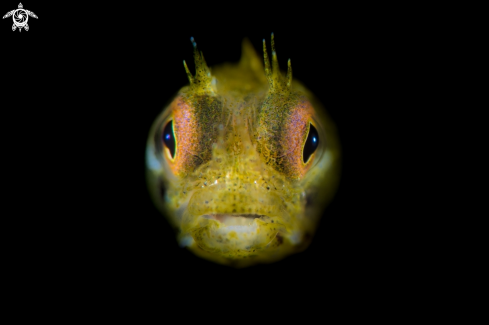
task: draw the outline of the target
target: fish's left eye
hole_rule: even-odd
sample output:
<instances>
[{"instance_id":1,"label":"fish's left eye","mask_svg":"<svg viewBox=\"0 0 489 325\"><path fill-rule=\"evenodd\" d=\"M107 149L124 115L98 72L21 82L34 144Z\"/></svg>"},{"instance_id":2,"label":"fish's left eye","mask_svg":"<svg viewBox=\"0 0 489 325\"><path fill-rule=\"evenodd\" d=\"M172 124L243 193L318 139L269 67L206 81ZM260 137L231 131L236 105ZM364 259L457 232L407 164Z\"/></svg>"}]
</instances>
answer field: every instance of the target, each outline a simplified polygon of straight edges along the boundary
<instances>
[{"instance_id":1,"label":"fish's left eye","mask_svg":"<svg viewBox=\"0 0 489 325\"><path fill-rule=\"evenodd\" d=\"M304 145L303 150L303 162L306 163L308 162L311 156L316 150L319 144L319 136L317 131L315 127L310 123L309 131L308 136Z\"/></svg>"},{"instance_id":2,"label":"fish's left eye","mask_svg":"<svg viewBox=\"0 0 489 325\"><path fill-rule=\"evenodd\" d=\"M163 130L162 139L165 146L168 150L172 159L174 159L176 154L176 141L173 128L173 120L170 120L166 125Z\"/></svg>"}]
</instances>

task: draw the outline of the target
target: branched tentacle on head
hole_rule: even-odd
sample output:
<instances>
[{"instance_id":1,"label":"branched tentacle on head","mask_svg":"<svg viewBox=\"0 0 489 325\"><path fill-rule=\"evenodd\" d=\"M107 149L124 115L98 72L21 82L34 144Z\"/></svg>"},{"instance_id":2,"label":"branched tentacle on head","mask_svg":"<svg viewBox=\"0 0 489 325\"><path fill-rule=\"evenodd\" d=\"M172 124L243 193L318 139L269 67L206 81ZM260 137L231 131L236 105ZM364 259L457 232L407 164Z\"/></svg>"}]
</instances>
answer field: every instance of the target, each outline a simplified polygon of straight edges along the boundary
<instances>
[{"instance_id":1,"label":"branched tentacle on head","mask_svg":"<svg viewBox=\"0 0 489 325\"><path fill-rule=\"evenodd\" d=\"M273 32L271 36L272 59L272 63L270 66L270 61L268 56L265 39L263 39L264 62L265 66L265 72L269 85L269 93L278 92L290 93L291 89L292 81L292 71L290 58L288 61L288 67L287 74L284 76L280 70L276 52Z\"/></svg>"},{"instance_id":2,"label":"branched tentacle on head","mask_svg":"<svg viewBox=\"0 0 489 325\"><path fill-rule=\"evenodd\" d=\"M190 90L196 94L214 94L215 90L212 84L212 76L209 68L206 63L202 52L198 52L197 45L193 37L191 37L191 41L193 45L194 49L194 58L196 73L193 77L184 59L183 61L185 70L190 83Z\"/></svg>"}]
</instances>

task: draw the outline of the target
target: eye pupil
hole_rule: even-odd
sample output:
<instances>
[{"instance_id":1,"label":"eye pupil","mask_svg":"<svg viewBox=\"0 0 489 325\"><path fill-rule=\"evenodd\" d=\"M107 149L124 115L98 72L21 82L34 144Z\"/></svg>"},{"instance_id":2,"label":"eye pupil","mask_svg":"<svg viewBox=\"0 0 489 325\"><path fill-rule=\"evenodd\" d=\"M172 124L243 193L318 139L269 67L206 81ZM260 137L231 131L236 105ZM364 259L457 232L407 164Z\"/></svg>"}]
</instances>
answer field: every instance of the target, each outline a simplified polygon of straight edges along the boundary
<instances>
[{"instance_id":1,"label":"eye pupil","mask_svg":"<svg viewBox=\"0 0 489 325\"><path fill-rule=\"evenodd\" d=\"M310 125L309 133L304 146L303 153L303 159L304 163L307 163L310 157L316 150L319 144L319 138L318 133L315 127L311 124Z\"/></svg>"},{"instance_id":2,"label":"eye pupil","mask_svg":"<svg viewBox=\"0 0 489 325\"><path fill-rule=\"evenodd\" d=\"M171 155L172 160L175 156L176 147L176 143L173 128L173 120L172 120L168 122L164 128L163 133L163 141L165 145L168 149Z\"/></svg>"}]
</instances>

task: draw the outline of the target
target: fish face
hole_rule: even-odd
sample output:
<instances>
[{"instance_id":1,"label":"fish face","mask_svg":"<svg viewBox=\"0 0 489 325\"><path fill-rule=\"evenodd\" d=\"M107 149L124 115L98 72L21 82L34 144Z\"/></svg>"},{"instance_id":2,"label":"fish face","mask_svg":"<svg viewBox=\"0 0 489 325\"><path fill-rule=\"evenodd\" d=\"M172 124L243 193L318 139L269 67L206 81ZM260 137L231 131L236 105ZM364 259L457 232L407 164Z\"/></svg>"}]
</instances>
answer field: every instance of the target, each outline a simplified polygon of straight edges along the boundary
<instances>
[{"instance_id":1,"label":"fish face","mask_svg":"<svg viewBox=\"0 0 489 325\"><path fill-rule=\"evenodd\" d=\"M176 96L155 121L150 131L147 148L147 181L153 200L177 231L177 237L181 247L187 247L197 255L219 263L240 267L275 261L307 247L315 231L323 206L334 191L338 180L338 165L339 150L334 127L312 95L297 81L292 82L290 66L286 77L281 73L273 50L273 68L269 65L265 54L265 68L249 43L244 41L242 60L236 65L226 64L209 71L201 54L195 49L196 65L196 76L189 75L190 85L181 89Z\"/></svg>"}]
</instances>

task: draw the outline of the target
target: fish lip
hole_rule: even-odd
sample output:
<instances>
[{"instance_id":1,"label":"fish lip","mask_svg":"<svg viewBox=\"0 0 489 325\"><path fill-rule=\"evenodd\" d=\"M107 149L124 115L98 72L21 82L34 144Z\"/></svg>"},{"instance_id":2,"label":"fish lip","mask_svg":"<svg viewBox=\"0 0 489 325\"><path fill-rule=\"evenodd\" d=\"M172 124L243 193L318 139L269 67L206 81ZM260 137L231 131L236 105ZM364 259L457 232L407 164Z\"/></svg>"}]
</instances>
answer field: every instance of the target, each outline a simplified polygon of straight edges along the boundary
<instances>
[{"instance_id":1,"label":"fish lip","mask_svg":"<svg viewBox=\"0 0 489 325\"><path fill-rule=\"evenodd\" d=\"M218 221L221 225L226 226L249 226L257 219L264 221L268 217L265 215L254 214L240 213L211 213L205 214L200 216L200 218Z\"/></svg>"},{"instance_id":2,"label":"fish lip","mask_svg":"<svg viewBox=\"0 0 489 325\"><path fill-rule=\"evenodd\" d=\"M216 220L220 222L222 222L227 218L235 218L239 217L248 219L252 219L250 221L253 219L267 217L266 215L253 214L239 213L211 213L200 216L206 219L211 219Z\"/></svg>"}]
</instances>

